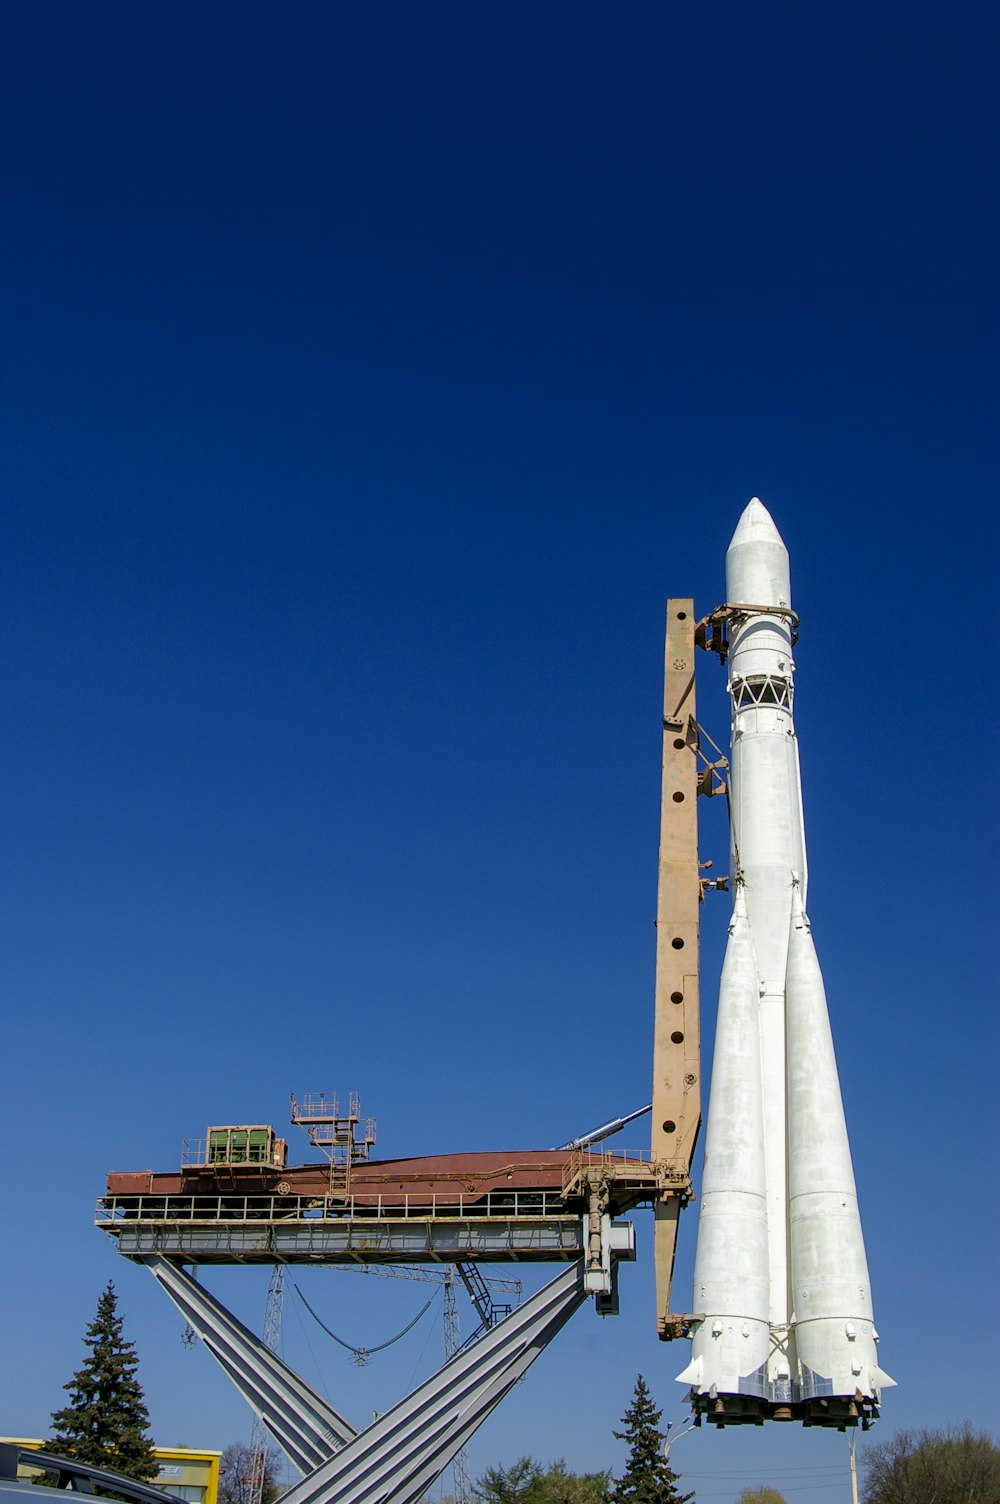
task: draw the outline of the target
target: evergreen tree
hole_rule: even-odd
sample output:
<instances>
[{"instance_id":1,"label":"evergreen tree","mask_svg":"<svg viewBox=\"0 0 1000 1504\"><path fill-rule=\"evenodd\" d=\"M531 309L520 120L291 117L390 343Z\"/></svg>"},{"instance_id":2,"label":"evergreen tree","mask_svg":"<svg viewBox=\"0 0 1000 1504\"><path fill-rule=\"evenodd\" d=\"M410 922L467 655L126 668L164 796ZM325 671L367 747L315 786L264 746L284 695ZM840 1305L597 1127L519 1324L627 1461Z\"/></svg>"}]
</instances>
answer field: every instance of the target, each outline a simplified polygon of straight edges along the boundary
<instances>
[{"instance_id":1,"label":"evergreen tree","mask_svg":"<svg viewBox=\"0 0 1000 1504\"><path fill-rule=\"evenodd\" d=\"M52 1414L54 1431L48 1447L87 1464L111 1469L141 1481L152 1481L159 1471L148 1434L149 1415L136 1373L138 1361L133 1344L122 1338L123 1323L116 1310L117 1302L113 1284L109 1282L98 1303L96 1318L87 1329L85 1343L91 1352L65 1388L72 1403Z\"/></svg>"},{"instance_id":2,"label":"evergreen tree","mask_svg":"<svg viewBox=\"0 0 1000 1504\"><path fill-rule=\"evenodd\" d=\"M637 1378L632 1402L622 1418L624 1430L612 1432L616 1439L626 1441L630 1447L623 1476L615 1480L610 1496L611 1504L686 1504L695 1497L693 1493L680 1493L677 1488L678 1478L663 1455L664 1433L658 1428L663 1411L655 1406L641 1373Z\"/></svg>"}]
</instances>

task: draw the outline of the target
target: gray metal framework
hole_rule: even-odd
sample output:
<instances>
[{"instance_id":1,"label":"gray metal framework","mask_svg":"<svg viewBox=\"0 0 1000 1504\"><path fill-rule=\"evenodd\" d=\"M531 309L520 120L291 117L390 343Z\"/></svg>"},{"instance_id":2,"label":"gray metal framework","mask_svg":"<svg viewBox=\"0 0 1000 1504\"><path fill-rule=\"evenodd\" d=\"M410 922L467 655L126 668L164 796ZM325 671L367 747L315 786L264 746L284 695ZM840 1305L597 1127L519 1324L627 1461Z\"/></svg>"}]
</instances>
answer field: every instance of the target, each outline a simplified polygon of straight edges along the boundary
<instances>
[{"instance_id":1,"label":"gray metal framework","mask_svg":"<svg viewBox=\"0 0 1000 1504\"><path fill-rule=\"evenodd\" d=\"M466 1200L458 1155L446 1168L427 1160L423 1175L401 1176L400 1191L427 1178L423 1190L383 1199L380 1176L356 1197L351 1172L354 1158L364 1159L375 1135L373 1125L357 1140L360 1107L352 1096L345 1116L331 1097L292 1101L293 1116L331 1159L330 1182L317 1188L311 1167L300 1167L243 1195L237 1179L188 1192L184 1175L115 1174L95 1220L116 1242L119 1253L149 1269L304 1476L283 1495L282 1504L416 1504L508 1391L590 1294L600 1315L617 1314L617 1262L635 1257L632 1224L615 1218L645 1201L654 1203L659 1334L680 1336L692 1318L670 1314L670 1296L678 1216L691 1194L689 1171L700 1122L698 906L706 887L697 860L697 796L724 791L723 762L709 763L701 751L694 696L695 626L691 599L672 599L668 604L651 1152L640 1159L592 1153L588 1147L650 1109L630 1114L570 1143L571 1160L554 1166L537 1154L510 1168L526 1175L535 1164L543 1184L478 1191L476 1186L499 1177L495 1165L472 1173ZM185 1271L182 1264L456 1264L485 1328L456 1352L434 1376L359 1433ZM475 1265L488 1261L560 1262L568 1266L535 1295L500 1320Z\"/></svg>"},{"instance_id":2,"label":"gray metal framework","mask_svg":"<svg viewBox=\"0 0 1000 1504\"><path fill-rule=\"evenodd\" d=\"M98 1222L116 1237L120 1254L142 1263L159 1253L186 1264L223 1264L424 1262L490 1260L515 1261L573 1261L581 1256L583 1245L579 1215L536 1212L534 1216L452 1217L417 1215L407 1218L257 1218L252 1207L250 1217L223 1221L133 1217L115 1220L111 1228L106 1210Z\"/></svg>"},{"instance_id":3,"label":"gray metal framework","mask_svg":"<svg viewBox=\"0 0 1000 1504\"><path fill-rule=\"evenodd\" d=\"M158 1254L145 1259L146 1266L298 1469L308 1473L356 1435L356 1429L303 1381L285 1362L175 1262Z\"/></svg>"},{"instance_id":4,"label":"gray metal framework","mask_svg":"<svg viewBox=\"0 0 1000 1504\"><path fill-rule=\"evenodd\" d=\"M461 1450L478 1427L591 1293L598 1296L598 1310L614 1311L618 1260L635 1258L631 1223L613 1223L606 1213L588 1226L587 1257L578 1257L542 1289L457 1352L432 1377L359 1433L183 1268L177 1259L152 1252L141 1259L304 1477L283 1495L283 1504L415 1504ZM578 1245L583 1248L583 1227L578 1224Z\"/></svg>"},{"instance_id":5,"label":"gray metal framework","mask_svg":"<svg viewBox=\"0 0 1000 1504\"><path fill-rule=\"evenodd\" d=\"M416 1504L488 1415L586 1299L581 1261L564 1270L509 1316L469 1346L462 1349L435 1374L282 1496L282 1504Z\"/></svg>"}]
</instances>

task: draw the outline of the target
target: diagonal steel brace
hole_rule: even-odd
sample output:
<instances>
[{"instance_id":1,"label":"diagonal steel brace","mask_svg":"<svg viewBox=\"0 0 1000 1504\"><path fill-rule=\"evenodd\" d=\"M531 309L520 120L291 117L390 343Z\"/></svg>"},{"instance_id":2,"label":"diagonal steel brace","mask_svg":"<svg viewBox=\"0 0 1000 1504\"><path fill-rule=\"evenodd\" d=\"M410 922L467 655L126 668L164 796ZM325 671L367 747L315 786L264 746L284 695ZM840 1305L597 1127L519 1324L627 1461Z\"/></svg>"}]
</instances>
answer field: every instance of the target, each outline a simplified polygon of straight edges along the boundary
<instances>
[{"instance_id":1,"label":"diagonal steel brace","mask_svg":"<svg viewBox=\"0 0 1000 1504\"><path fill-rule=\"evenodd\" d=\"M583 1261L577 1261L470 1346L459 1351L441 1369L332 1456L311 1471L282 1496L281 1504L416 1504L491 1411L586 1299Z\"/></svg>"},{"instance_id":2,"label":"diagonal steel brace","mask_svg":"<svg viewBox=\"0 0 1000 1504\"><path fill-rule=\"evenodd\" d=\"M314 1391L301 1378L178 1264L163 1255L148 1255L143 1261L300 1472L309 1473L357 1435L355 1428Z\"/></svg>"}]
</instances>

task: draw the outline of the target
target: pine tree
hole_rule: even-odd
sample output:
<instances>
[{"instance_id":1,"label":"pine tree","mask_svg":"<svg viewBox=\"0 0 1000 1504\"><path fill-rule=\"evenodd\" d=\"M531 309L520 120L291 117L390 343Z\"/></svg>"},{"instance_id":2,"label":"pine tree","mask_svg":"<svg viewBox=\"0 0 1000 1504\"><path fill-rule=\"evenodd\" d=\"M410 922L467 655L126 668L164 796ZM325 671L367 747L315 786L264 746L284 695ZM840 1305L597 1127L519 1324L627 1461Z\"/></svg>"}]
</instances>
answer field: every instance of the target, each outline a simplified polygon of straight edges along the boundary
<instances>
[{"instance_id":1,"label":"pine tree","mask_svg":"<svg viewBox=\"0 0 1000 1504\"><path fill-rule=\"evenodd\" d=\"M622 1477L614 1481L610 1497L611 1504L686 1504L695 1497L693 1493L679 1493L676 1485L679 1480L663 1454L664 1433L658 1428L663 1411L654 1405L648 1388L641 1374L637 1378L632 1402L622 1418L623 1431L613 1431L614 1438L628 1442L629 1452Z\"/></svg>"},{"instance_id":2,"label":"pine tree","mask_svg":"<svg viewBox=\"0 0 1000 1504\"><path fill-rule=\"evenodd\" d=\"M96 1317L87 1329L85 1343L91 1352L65 1388L72 1403L52 1414L54 1431L48 1447L88 1464L111 1469L141 1481L153 1481L158 1471L148 1430L149 1416L140 1384L136 1376L138 1361L133 1344L123 1338L114 1287L111 1282L99 1298Z\"/></svg>"}]
</instances>

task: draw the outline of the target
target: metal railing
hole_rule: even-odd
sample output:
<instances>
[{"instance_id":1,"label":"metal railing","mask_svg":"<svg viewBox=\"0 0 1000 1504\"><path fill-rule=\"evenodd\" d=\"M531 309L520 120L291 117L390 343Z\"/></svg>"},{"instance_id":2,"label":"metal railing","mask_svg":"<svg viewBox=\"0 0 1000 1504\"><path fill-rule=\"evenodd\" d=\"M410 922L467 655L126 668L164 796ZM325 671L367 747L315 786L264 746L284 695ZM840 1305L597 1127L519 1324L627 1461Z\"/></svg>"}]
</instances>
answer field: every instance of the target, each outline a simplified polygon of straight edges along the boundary
<instances>
[{"instance_id":1,"label":"metal railing","mask_svg":"<svg viewBox=\"0 0 1000 1504\"><path fill-rule=\"evenodd\" d=\"M95 1222L109 1228L131 1222L244 1223L311 1221L400 1221L456 1219L535 1220L557 1216L576 1218L578 1213L569 1211L558 1189L524 1191L510 1190L488 1192L474 1199L432 1196L384 1200L381 1195L375 1201L290 1195L187 1194L107 1196L97 1201Z\"/></svg>"},{"instance_id":2,"label":"metal railing","mask_svg":"<svg viewBox=\"0 0 1000 1504\"><path fill-rule=\"evenodd\" d=\"M587 1166L606 1166L627 1170L631 1168L638 1170L643 1167L649 1168L653 1162L653 1156L650 1149L634 1150L625 1150L615 1147L599 1145L572 1150L572 1163Z\"/></svg>"},{"instance_id":3,"label":"metal railing","mask_svg":"<svg viewBox=\"0 0 1000 1504\"><path fill-rule=\"evenodd\" d=\"M231 1142L222 1144L205 1137L192 1137L183 1139L181 1149L181 1168L252 1170L256 1167L283 1168L286 1142L272 1135L267 1141L252 1143L248 1139L234 1146Z\"/></svg>"}]
</instances>

